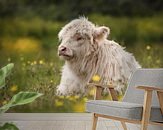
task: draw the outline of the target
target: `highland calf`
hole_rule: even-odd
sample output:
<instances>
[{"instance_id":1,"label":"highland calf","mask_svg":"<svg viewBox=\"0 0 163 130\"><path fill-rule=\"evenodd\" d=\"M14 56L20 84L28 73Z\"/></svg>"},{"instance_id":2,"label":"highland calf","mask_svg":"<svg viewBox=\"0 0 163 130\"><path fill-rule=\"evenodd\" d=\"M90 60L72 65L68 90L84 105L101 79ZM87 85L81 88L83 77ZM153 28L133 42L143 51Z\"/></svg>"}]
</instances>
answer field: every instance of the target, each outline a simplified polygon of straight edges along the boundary
<instances>
[{"instance_id":1,"label":"highland calf","mask_svg":"<svg viewBox=\"0 0 163 130\"><path fill-rule=\"evenodd\" d=\"M135 69L141 67L135 59L133 55L125 51L123 47L122 47L117 43L113 41L108 40L107 38L110 32L109 28L104 26L96 26L85 18L80 18L72 21L63 27L59 34L59 38L60 44L58 48L58 54L61 58L65 60L65 64L62 70L62 75L60 85L58 85L57 90L58 94L64 95L68 95L80 93L82 94L86 92L86 88L85 87L87 83L91 80L92 76L96 74L101 77L100 83L105 84L112 82L113 86L117 89L123 88L127 82L130 76L134 71Z\"/></svg>"}]
</instances>

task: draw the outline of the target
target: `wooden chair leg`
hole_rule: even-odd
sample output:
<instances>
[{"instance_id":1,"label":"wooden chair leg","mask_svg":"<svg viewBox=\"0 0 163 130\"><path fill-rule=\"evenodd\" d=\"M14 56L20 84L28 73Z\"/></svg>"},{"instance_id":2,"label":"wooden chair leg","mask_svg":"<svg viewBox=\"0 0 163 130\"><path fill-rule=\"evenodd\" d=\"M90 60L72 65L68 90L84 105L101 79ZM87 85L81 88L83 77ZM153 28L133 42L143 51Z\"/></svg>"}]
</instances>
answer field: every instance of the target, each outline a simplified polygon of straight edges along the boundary
<instances>
[{"instance_id":1,"label":"wooden chair leg","mask_svg":"<svg viewBox=\"0 0 163 130\"><path fill-rule=\"evenodd\" d=\"M127 126L126 126L125 122L121 121L122 126L124 130L127 130Z\"/></svg>"},{"instance_id":2,"label":"wooden chair leg","mask_svg":"<svg viewBox=\"0 0 163 130\"><path fill-rule=\"evenodd\" d=\"M92 130L96 130L97 123L98 119L98 115L97 117L95 114L94 112L93 117Z\"/></svg>"},{"instance_id":3,"label":"wooden chair leg","mask_svg":"<svg viewBox=\"0 0 163 130\"><path fill-rule=\"evenodd\" d=\"M95 93L94 100L100 100L102 96L101 94L102 92L102 88L100 87L96 87L96 92Z\"/></svg>"},{"instance_id":4,"label":"wooden chair leg","mask_svg":"<svg viewBox=\"0 0 163 130\"><path fill-rule=\"evenodd\" d=\"M113 101L118 101L118 99L116 91L115 92L114 88L109 88L110 93Z\"/></svg>"},{"instance_id":5,"label":"wooden chair leg","mask_svg":"<svg viewBox=\"0 0 163 130\"><path fill-rule=\"evenodd\" d=\"M148 90L146 92L145 90L144 101L143 110L143 114L141 124L141 130L147 130L148 125L150 117L151 106L152 96L152 91Z\"/></svg>"},{"instance_id":6,"label":"wooden chair leg","mask_svg":"<svg viewBox=\"0 0 163 130\"><path fill-rule=\"evenodd\" d=\"M159 92L159 90L157 93L158 97L161 110L161 111L163 115L163 92Z\"/></svg>"}]
</instances>

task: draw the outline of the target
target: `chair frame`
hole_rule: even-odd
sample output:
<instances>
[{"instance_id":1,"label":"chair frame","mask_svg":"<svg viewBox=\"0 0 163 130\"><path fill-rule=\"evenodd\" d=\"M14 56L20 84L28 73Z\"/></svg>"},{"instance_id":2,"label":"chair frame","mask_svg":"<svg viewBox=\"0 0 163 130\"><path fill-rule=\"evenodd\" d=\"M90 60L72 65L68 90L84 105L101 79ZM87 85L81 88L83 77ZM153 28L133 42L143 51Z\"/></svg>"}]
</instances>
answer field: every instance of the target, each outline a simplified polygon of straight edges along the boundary
<instances>
[{"instance_id":1,"label":"chair frame","mask_svg":"<svg viewBox=\"0 0 163 130\"><path fill-rule=\"evenodd\" d=\"M150 119L151 105L152 99L152 95L153 91L156 91L157 93L162 114L163 114L163 89L157 87L139 86L138 85L137 89L141 89L145 91L144 96L144 102L143 107L142 120L131 120L123 118L110 116L106 115L105 115L94 113L93 114L92 130L96 130L97 123L98 119L98 117L107 118L120 121L124 130L128 130L127 129L126 123L141 124L141 130L147 130L148 124L157 125L163 126L163 123L156 122L152 122L148 119ZM113 101L118 101L117 95L115 89L114 91L114 87L110 84L111 85L104 85L92 83L87 84L96 88L96 90L94 98L95 100L99 100L101 99L101 95L102 89L106 88L107 86L109 93L110 91L111 96Z\"/></svg>"}]
</instances>

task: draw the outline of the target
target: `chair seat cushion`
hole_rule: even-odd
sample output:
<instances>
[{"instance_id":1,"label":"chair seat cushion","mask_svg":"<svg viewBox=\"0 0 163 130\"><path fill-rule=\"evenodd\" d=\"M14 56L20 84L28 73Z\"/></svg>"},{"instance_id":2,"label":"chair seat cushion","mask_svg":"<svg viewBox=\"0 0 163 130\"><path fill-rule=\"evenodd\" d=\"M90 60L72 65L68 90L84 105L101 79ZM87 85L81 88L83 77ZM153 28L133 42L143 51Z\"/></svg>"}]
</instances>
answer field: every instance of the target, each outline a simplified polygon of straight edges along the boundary
<instances>
[{"instance_id":1,"label":"chair seat cushion","mask_svg":"<svg viewBox=\"0 0 163 130\"><path fill-rule=\"evenodd\" d=\"M89 112L105 115L116 117L118 117L133 120L141 120L142 116L143 106L142 104L131 103L127 102L111 101L99 100L88 100L86 104L86 111ZM162 116L160 108L156 107L152 107L150 120L152 121L159 122L163 122L163 114Z\"/></svg>"}]
</instances>

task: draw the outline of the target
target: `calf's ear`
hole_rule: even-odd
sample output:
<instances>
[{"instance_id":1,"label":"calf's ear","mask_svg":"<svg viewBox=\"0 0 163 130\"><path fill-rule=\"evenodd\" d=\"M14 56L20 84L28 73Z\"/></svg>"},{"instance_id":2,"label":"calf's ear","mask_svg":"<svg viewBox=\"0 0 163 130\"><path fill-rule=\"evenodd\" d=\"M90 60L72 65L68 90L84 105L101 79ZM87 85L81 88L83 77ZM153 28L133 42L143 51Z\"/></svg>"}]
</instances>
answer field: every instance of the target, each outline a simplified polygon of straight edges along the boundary
<instances>
[{"instance_id":1,"label":"calf's ear","mask_svg":"<svg viewBox=\"0 0 163 130\"><path fill-rule=\"evenodd\" d=\"M94 40L98 40L107 39L107 38L110 33L110 29L108 27L102 26L100 27L96 27L93 35L94 39Z\"/></svg>"}]
</instances>

